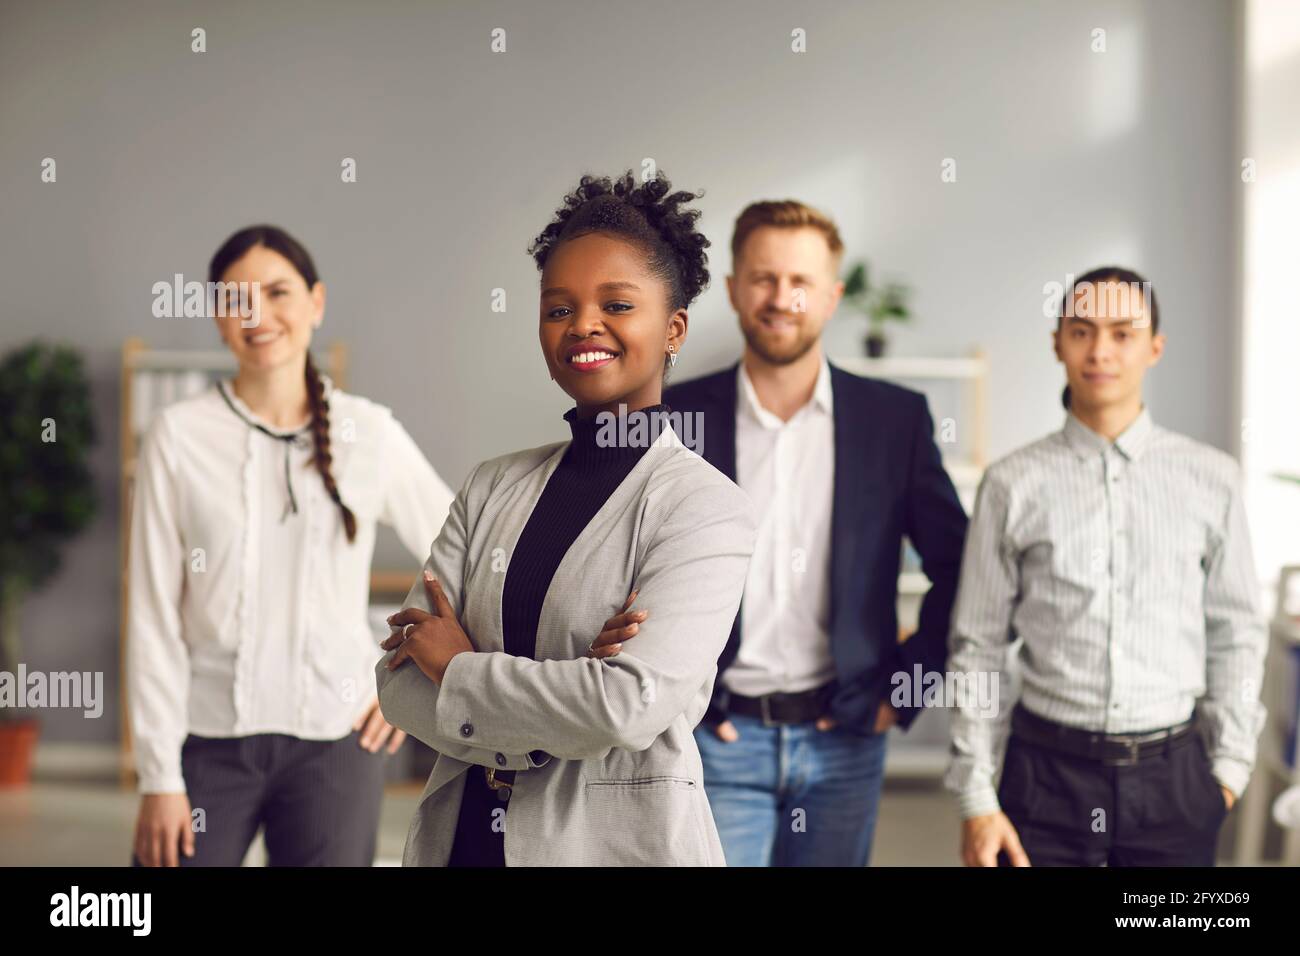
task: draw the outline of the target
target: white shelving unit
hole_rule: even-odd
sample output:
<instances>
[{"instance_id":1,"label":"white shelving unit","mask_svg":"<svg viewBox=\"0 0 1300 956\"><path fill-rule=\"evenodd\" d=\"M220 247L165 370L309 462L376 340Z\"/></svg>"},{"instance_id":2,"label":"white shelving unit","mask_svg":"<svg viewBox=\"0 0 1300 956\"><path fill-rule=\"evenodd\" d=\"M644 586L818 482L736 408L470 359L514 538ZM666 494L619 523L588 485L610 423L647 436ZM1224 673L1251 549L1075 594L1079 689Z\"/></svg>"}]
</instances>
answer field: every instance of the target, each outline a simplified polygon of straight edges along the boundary
<instances>
[{"instance_id":1,"label":"white shelving unit","mask_svg":"<svg viewBox=\"0 0 1300 956\"><path fill-rule=\"evenodd\" d=\"M1300 745L1294 741L1297 712L1300 706L1300 619L1288 616L1279 597L1277 613L1271 623L1262 699L1267 711L1267 720L1259 739L1256 763L1250 784L1242 797L1234 853L1234 863L1242 867L1265 864L1264 853L1270 823L1272 795L1278 784L1284 787L1300 787ZM1281 865L1300 866L1300 829L1292 827L1283 831ZM1283 569L1282 582L1284 587L1287 573L1300 574L1300 568Z\"/></svg>"},{"instance_id":2,"label":"white shelving unit","mask_svg":"<svg viewBox=\"0 0 1300 956\"><path fill-rule=\"evenodd\" d=\"M973 496L988 461L986 408L988 362L982 350L976 350L972 355L964 357L887 357L877 358L855 357L831 358L836 365L854 374L893 381L923 390L926 382L956 382L963 385L964 398L970 408L969 428L971 437L969 447L964 455L944 456L945 467L968 508L973 504Z\"/></svg>"},{"instance_id":3,"label":"white shelving unit","mask_svg":"<svg viewBox=\"0 0 1300 956\"><path fill-rule=\"evenodd\" d=\"M836 365L859 374L880 378L897 379L982 379L988 370L981 350L968 357L858 357L835 359Z\"/></svg>"}]
</instances>

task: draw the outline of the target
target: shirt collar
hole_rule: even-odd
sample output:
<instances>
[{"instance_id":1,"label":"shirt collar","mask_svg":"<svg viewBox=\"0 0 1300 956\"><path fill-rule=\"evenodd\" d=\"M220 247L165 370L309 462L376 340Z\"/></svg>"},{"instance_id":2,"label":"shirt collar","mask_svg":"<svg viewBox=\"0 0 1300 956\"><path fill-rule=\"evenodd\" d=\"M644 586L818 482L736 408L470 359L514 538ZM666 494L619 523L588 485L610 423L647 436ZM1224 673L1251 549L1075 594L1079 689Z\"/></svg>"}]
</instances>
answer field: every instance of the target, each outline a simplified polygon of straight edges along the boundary
<instances>
[{"instance_id":1,"label":"shirt collar","mask_svg":"<svg viewBox=\"0 0 1300 956\"><path fill-rule=\"evenodd\" d=\"M220 386L229 402L245 420L263 429L274 437L286 438L291 436L309 433L311 426L311 421L295 428L283 428L270 425L253 412L239 397L234 390L233 377L225 375L220 381ZM333 397L337 389L332 380L325 372L321 371L318 374L323 386L323 396L327 402Z\"/></svg>"},{"instance_id":2,"label":"shirt collar","mask_svg":"<svg viewBox=\"0 0 1300 956\"><path fill-rule=\"evenodd\" d=\"M737 365L738 393L741 403L758 422L779 426L783 424L778 416L762 407L742 360ZM829 415L833 413L833 390L829 363L823 351L816 381L810 403Z\"/></svg>"},{"instance_id":3,"label":"shirt collar","mask_svg":"<svg viewBox=\"0 0 1300 956\"><path fill-rule=\"evenodd\" d=\"M1067 412L1063 433L1067 441L1078 455L1082 457L1104 453L1112 444L1109 440L1094 431L1083 423L1071 412ZM1138 416L1112 443L1124 457L1130 460L1136 460L1147 446L1154 426L1148 409L1144 403Z\"/></svg>"}]
</instances>

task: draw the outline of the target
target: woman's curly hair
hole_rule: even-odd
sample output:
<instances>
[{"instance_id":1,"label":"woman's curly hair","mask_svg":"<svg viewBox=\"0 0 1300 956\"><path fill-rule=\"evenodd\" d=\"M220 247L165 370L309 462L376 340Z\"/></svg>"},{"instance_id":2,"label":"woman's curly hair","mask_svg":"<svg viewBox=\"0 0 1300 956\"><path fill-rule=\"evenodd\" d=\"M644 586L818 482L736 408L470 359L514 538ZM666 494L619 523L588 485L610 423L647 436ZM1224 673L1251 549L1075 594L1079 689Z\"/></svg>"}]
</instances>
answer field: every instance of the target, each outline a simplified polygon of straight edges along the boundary
<instances>
[{"instance_id":1,"label":"woman's curly hair","mask_svg":"<svg viewBox=\"0 0 1300 956\"><path fill-rule=\"evenodd\" d=\"M607 233L626 238L647 250L651 270L669 285L670 309L686 308L710 282L705 250L711 242L695 228L701 212L682 207L702 195L683 191L671 192L671 184L660 170L654 178L640 184L630 169L617 179L584 175L576 189L567 195L551 223L535 238L528 251L542 271L551 253L564 242L590 233Z\"/></svg>"}]
</instances>

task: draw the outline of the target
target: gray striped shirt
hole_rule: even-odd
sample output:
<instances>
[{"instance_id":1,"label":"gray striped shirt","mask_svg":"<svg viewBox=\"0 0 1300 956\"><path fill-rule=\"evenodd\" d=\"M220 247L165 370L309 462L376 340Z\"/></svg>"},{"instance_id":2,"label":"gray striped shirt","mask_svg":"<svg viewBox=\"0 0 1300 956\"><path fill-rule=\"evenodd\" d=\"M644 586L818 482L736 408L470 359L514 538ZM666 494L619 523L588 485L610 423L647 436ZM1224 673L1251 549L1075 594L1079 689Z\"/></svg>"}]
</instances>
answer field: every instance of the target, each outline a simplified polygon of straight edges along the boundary
<instances>
[{"instance_id":1,"label":"gray striped shirt","mask_svg":"<svg viewBox=\"0 0 1300 956\"><path fill-rule=\"evenodd\" d=\"M1188 719L1199 702L1215 778L1239 796L1249 779L1265 714L1259 699L1267 637L1258 605L1257 582L1235 459L1220 451L1154 425L1146 408L1113 444L1068 413L1063 429L993 463L981 482L966 543L949 644L949 671L997 674L1002 694L991 715L971 701L959 701L952 713L952 757L945 784L957 794L963 818L997 811L995 779L1015 702L1007 692L1008 642L1016 640L1023 706L1043 718L1092 731L1127 733L1163 728Z\"/></svg>"}]
</instances>

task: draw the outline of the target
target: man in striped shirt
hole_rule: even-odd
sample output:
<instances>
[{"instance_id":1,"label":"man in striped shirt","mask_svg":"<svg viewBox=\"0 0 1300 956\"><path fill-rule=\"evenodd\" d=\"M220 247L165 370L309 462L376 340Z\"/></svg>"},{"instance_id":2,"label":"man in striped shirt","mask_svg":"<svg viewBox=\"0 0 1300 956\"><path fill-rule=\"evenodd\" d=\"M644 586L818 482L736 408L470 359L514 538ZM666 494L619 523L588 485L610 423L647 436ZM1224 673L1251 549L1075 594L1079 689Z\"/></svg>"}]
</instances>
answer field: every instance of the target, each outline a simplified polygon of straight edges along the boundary
<instances>
[{"instance_id":1,"label":"man in striped shirt","mask_svg":"<svg viewBox=\"0 0 1300 956\"><path fill-rule=\"evenodd\" d=\"M1142 377L1163 353L1157 306L1151 285L1129 270L1107 267L1080 277L1064 295L1053 347L1067 374L1065 427L991 465L981 484L966 544L950 639L949 671L1006 677L1008 642L1012 640L1022 684L1017 705L1009 693L992 715L972 701L958 701L952 721L952 759L946 783L957 794L963 819L962 856L966 865L1212 865L1219 827L1249 779L1264 715L1259 694L1266 643L1237 465L1227 454L1155 425L1141 395Z\"/></svg>"}]
</instances>

